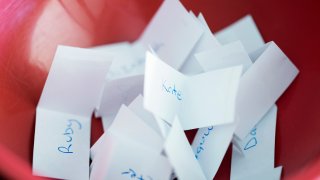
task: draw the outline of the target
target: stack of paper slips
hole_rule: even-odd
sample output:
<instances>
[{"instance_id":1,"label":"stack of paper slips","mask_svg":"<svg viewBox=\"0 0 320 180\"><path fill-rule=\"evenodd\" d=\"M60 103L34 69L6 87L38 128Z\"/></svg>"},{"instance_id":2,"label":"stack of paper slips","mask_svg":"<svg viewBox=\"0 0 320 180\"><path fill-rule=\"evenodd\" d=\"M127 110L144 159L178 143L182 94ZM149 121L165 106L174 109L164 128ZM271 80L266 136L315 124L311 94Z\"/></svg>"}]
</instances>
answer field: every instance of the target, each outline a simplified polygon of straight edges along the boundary
<instances>
[{"instance_id":1,"label":"stack of paper slips","mask_svg":"<svg viewBox=\"0 0 320 180\"><path fill-rule=\"evenodd\" d=\"M139 39L133 43L124 42L87 49L63 46L58 47L44 88L37 108L33 160L33 171L35 175L65 179L119 179L160 180L177 178L183 180L213 179L220 165L229 145L233 143L231 173L231 179L280 179L282 167L274 167L275 132L277 111L275 103L297 76L298 70L273 41L265 44L251 16L247 16L217 33L213 34L201 13L196 17L192 12L188 12L178 0L165 0ZM90 140L91 118L93 114L102 119L105 132L97 142L90 148ZM198 129L191 146L184 132L184 130Z\"/></svg>"}]
</instances>

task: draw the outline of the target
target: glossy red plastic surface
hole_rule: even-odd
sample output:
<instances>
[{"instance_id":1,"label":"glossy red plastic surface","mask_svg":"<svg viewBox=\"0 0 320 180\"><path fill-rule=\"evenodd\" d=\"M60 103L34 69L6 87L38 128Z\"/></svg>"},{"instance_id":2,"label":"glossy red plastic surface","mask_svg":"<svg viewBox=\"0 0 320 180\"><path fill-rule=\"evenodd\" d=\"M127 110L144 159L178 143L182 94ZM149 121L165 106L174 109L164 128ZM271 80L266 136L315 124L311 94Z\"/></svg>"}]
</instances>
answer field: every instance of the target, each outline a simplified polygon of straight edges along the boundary
<instances>
[{"instance_id":1,"label":"glossy red plastic surface","mask_svg":"<svg viewBox=\"0 0 320 180\"><path fill-rule=\"evenodd\" d=\"M138 37L161 3L160 0L85 0L74 1L64 0L59 1L53 0L44 1L40 0L1 0L0 5L0 143L0 172L5 177L30 179L32 156L35 116L35 111L57 44L63 44L84 47L127 40L132 41ZM319 55L320 29L320 3L311 0L302 2L289 0L252 1L238 0L203 0L199 1L181 0L187 9L197 13L202 11L212 31L217 31L249 13L253 15L259 29L266 41L274 40L300 70L299 76L277 103L279 107L276 136L276 166L280 165L284 166L282 178L289 179L313 179L320 176L320 111L320 59ZM230 148L220 168L216 179L226 179L230 172ZM92 144L102 133L102 128L99 120L94 119L92 130ZM195 132L191 131L186 133L191 140Z\"/></svg>"}]
</instances>

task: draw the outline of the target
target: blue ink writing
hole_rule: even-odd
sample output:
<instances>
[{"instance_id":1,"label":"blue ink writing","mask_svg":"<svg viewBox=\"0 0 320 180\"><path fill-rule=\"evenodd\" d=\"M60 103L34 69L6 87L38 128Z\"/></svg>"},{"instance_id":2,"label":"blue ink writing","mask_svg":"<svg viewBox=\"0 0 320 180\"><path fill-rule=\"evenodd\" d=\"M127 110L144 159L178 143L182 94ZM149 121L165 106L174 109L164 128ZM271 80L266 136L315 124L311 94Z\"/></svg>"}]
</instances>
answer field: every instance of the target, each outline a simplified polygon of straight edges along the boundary
<instances>
[{"instance_id":1,"label":"blue ink writing","mask_svg":"<svg viewBox=\"0 0 320 180\"><path fill-rule=\"evenodd\" d=\"M173 94L171 95L177 96L175 97L179 100L182 100L182 96L181 91L177 90L175 84L171 85L173 86L168 85L168 84L165 80L162 85L163 89L168 93Z\"/></svg>"},{"instance_id":2,"label":"blue ink writing","mask_svg":"<svg viewBox=\"0 0 320 180\"><path fill-rule=\"evenodd\" d=\"M246 144L244 148L244 150L247 150L256 146L257 144L256 132L257 128L255 127L251 130L250 135L252 136L248 142Z\"/></svg>"},{"instance_id":3,"label":"blue ink writing","mask_svg":"<svg viewBox=\"0 0 320 180\"><path fill-rule=\"evenodd\" d=\"M66 139L66 146L60 146L58 147L58 151L62 153L67 153L69 154L74 152L71 150L73 137L74 133L74 129L78 129L81 130L82 128L82 126L80 122L76 120L72 119L71 119L67 121L67 126L63 134Z\"/></svg>"},{"instance_id":4,"label":"blue ink writing","mask_svg":"<svg viewBox=\"0 0 320 180\"><path fill-rule=\"evenodd\" d=\"M146 178L143 177L143 175L138 176L137 173L132 169L130 167L128 171L121 172L123 173L120 174L124 175L128 175L128 176L133 179L144 180L151 180L153 179L149 176L146 176Z\"/></svg>"},{"instance_id":5,"label":"blue ink writing","mask_svg":"<svg viewBox=\"0 0 320 180\"><path fill-rule=\"evenodd\" d=\"M199 154L200 156L201 152L205 150L205 148L203 146L207 137L208 137L210 133L213 129L213 126L209 127L208 127L205 132L204 132L202 137L201 138L199 145L197 147L195 155L196 159L199 159Z\"/></svg>"}]
</instances>

